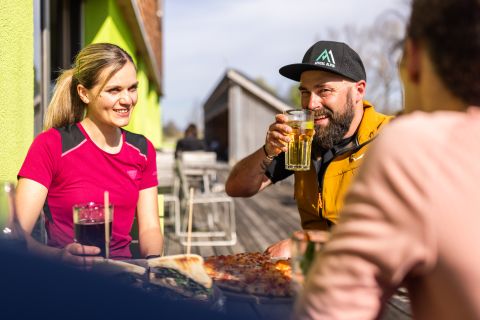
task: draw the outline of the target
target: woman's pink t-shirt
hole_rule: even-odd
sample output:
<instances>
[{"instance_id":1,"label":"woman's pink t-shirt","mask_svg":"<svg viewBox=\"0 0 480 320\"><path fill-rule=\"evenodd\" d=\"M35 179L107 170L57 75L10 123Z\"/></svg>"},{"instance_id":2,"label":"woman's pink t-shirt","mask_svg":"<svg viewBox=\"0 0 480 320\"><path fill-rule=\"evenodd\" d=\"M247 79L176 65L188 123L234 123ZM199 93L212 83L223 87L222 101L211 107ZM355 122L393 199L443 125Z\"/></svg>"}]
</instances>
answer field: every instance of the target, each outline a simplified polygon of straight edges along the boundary
<instances>
[{"instance_id":1,"label":"woman's pink t-shirt","mask_svg":"<svg viewBox=\"0 0 480 320\"><path fill-rule=\"evenodd\" d=\"M116 154L111 154L102 150L93 142L79 123L63 129L51 129L38 135L32 144L18 175L19 177L31 179L45 186L48 190L44 211L47 217L46 222L46 228L48 235L48 245L61 248L73 241L73 228L72 205L92 201L102 203L104 198L104 191L109 191L110 201L114 206L114 214L112 238L110 251L111 257L119 259L131 257L129 246L131 239L130 232L133 222L140 190L157 186L156 155L153 145L144 136L122 131L123 143L121 150Z\"/></svg>"}]
</instances>

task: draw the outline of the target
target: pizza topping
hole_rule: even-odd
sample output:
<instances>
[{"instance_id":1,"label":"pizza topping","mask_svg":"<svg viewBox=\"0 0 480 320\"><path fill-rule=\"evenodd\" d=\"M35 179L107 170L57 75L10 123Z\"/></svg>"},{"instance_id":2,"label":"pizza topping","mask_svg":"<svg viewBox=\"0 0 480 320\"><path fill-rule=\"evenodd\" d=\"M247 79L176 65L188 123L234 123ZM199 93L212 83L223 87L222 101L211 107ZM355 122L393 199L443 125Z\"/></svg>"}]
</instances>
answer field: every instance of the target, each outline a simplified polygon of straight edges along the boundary
<instances>
[{"instance_id":1,"label":"pizza topping","mask_svg":"<svg viewBox=\"0 0 480 320\"><path fill-rule=\"evenodd\" d=\"M219 287L229 291L240 292L261 296L280 297L290 297L292 294L290 282L291 276L291 268L289 259L277 260L272 259L269 255L258 252L242 253L225 256L213 256L205 258L205 269L209 275Z\"/></svg>"}]
</instances>

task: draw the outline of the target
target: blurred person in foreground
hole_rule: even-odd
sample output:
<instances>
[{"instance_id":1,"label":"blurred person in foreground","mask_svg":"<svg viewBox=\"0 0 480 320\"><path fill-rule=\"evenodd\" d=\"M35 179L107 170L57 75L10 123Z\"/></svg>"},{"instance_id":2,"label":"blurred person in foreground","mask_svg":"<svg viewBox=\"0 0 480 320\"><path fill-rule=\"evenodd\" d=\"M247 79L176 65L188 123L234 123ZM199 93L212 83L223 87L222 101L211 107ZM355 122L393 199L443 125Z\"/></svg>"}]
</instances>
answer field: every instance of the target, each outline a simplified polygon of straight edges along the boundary
<instances>
[{"instance_id":1,"label":"blurred person in foreground","mask_svg":"<svg viewBox=\"0 0 480 320\"><path fill-rule=\"evenodd\" d=\"M285 158L286 144L289 140L288 133L293 130L286 123L286 116L281 114L276 115L274 123L270 125L267 132L264 146L242 160L235 165L226 181L226 191L230 196L247 197L254 195L271 184L282 180L294 174L295 178L294 194L300 215L302 229L329 230L337 221L345 193L358 169L368 146L391 117L378 113L370 103L364 99L366 91L366 75L363 63L358 54L345 43L330 41L319 41L310 47L303 57L302 63L290 64L279 69L280 74L292 80L300 82L299 88L302 108L314 111L315 134L312 143L312 158L310 171L291 171L285 169ZM273 256L290 257L290 240L286 239L272 245L265 251Z\"/></svg>"},{"instance_id":2,"label":"blurred person in foreground","mask_svg":"<svg viewBox=\"0 0 480 320\"><path fill-rule=\"evenodd\" d=\"M116 259L127 259L131 257L129 246L131 241L130 232L135 216L138 220L140 251L143 256L162 254L163 240L158 218L157 185L155 150L150 141L143 136L121 129L128 124L137 100L137 71L131 56L120 47L106 43L90 44L80 51L72 68L63 72L57 80L55 90L45 118L45 131L37 136L31 146L19 173L16 200L18 220L27 234L31 232L43 208L46 218L45 226L48 236L48 247L28 237L29 250L75 264L90 264L100 252L99 248L75 243L72 212L72 205L91 201L103 203L104 191L108 191L114 210L110 256Z\"/></svg>"},{"instance_id":3,"label":"blurred person in foreground","mask_svg":"<svg viewBox=\"0 0 480 320\"><path fill-rule=\"evenodd\" d=\"M315 261L307 276L305 289L297 304L295 319L376 319L381 312L384 303L399 285L406 285L415 319L480 319L480 251L478 247L480 240L480 165L480 74L480 2L476 0L414 0L406 37L403 56L399 66L405 94L405 115L400 117L386 128L371 147L357 178L348 193L340 221L333 231L331 238Z\"/></svg>"},{"instance_id":4,"label":"blurred person in foreground","mask_svg":"<svg viewBox=\"0 0 480 320\"><path fill-rule=\"evenodd\" d=\"M204 141L198 138L198 131L196 125L191 123L186 129L183 138L178 140L176 145L175 154L175 158L179 158L182 151L204 151L207 149Z\"/></svg>"},{"instance_id":5,"label":"blurred person in foreground","mask_svg":"<svg viewBox=\"0 0 480 320\"><path fill-rule=\"evenodd\" d=\"M109 276L103 273L87 272L44 256L33 255L16 246L14 242L0 238L0 255L2 259L0 266L0 289L1 313L2 319L52 319L59 320L70 319L129 319L183 319L187 320L196 319L208 320L219 319L240 319L235 315L220 311L213 310L211 305L179 298L160 287L147 290L139 287L139 281L134 284L128 274L121 274L115 273Z\"/></svg>"}]
</instances>

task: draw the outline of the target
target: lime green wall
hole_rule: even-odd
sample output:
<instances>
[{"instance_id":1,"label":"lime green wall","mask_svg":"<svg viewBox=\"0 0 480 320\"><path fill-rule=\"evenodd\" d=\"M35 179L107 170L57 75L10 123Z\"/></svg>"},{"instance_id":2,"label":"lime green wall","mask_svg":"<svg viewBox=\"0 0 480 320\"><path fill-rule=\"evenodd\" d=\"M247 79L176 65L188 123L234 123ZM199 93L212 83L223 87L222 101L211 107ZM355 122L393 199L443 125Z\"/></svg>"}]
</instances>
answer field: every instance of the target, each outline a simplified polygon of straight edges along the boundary
<instances>
[{"instance_id":1,"label":"lime green wall","mask_svg":"<svg viewBox=\"0 0 480 320\"><path fill-rule=\"evenodd\" d=\"M33 109L34 82L33 63L33 0L18 0L16 1L0 1L0 129L0 180L16 180L16 176L33 138L34 120Z\"/></svg>"},{"instance_id":2,"label":"lime green wall","mask_svg":"<svg viewBox=\"0 0 480 320\"><path fill-rule=\"evenodd\" d=\"M137 65L138 70L137 77L139 82L138 95L138 102L129 125L125 129L145 134L157 148L160 147L161 141L161 131L159 111L160 110L159 105L158 96L153 88L153 84L150 84L147 76L146 69L143 61L139 61Z\"/></svg>"},{"instance_id":3,"label":"lime green wall","mask_svg":"<svg viewBox=\"0 0 480 320\"><path fill-rule=\"evenodd\" d=\"M130 123L125 129L135 132L143 134L149 138L157 149L161 147L161 133L160 110L157 92L151 93L153 86L149 84L149 80L147 77L145 63L141 56L136 55L137 51L130 31L117 5L115 0L85 0L85 43L110 42L118 45L126 50L133 58L137 64L139 85L138 90L139 98Z\"/></svg>"},{"instance_id":4,"label":"lime green wall","mask_svg":"<svg viewBox=\"0 0 480 320\"><path fill-rule=\"evenodd\" d=\"M154 88L151 85L148 95L149 106L156 106L156 108L149 108L150 112L148 119L149 119L150 123L148 126L150 128L155 128L157 131L156 136L158 137L158 141L155 142L154 145L162 146L163 135L161 115L161 109L159 100L160 98Z\"/></svg>"}]
</instances>

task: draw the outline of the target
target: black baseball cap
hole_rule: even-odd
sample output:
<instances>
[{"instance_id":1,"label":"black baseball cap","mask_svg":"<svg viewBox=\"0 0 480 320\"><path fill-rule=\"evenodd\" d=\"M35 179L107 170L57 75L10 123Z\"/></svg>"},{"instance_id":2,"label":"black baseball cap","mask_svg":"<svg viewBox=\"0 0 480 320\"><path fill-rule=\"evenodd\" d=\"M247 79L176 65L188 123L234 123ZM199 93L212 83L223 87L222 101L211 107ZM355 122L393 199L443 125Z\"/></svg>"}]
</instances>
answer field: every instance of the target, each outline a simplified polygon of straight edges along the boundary
<instances>
[{"instance_id":1,"label":"black baseball cap","mask_svg":"<svg viewBox=\"0 0 480 320\"><path fill-rule=\"evenodd\" d=\"M302 63L290 64L279 69L280 74L288 78L296 81L300 81L300 76L304 71L317 70L331 72L345 77L355 81L366 80L366 74L364 66L361 59L357 53L345 43L332 41L319 41L309 48L302 59Z\"/></svg>"}]
</instances>

